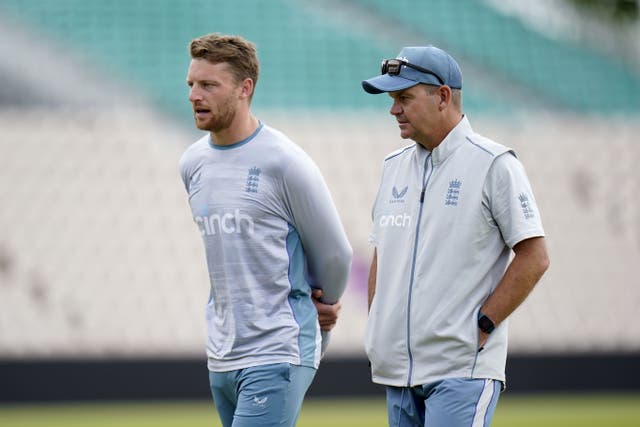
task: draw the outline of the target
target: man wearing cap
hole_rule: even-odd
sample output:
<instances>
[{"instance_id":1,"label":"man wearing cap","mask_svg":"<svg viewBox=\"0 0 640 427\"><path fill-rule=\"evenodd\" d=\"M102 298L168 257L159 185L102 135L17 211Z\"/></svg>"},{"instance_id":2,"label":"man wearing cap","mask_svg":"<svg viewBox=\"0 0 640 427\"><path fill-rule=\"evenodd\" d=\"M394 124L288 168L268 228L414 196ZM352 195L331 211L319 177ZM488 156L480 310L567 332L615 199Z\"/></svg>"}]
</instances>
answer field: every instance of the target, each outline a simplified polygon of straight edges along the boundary
<instances>
[{"instance_id":1,"label":"man wearing cap","mask_svg":"<svg viewBox=\"0 0 640 427\"><path fill-rule=\"evenodd\" d=\"M397 58L383 61L381 75L361 82L365 91L373 94L388 93L392 101L390 112L398 123L401 138L416 142L388 155L384 161L381 182L373 210L373 225L370 239L375 247L369 278L369 316L364 347L371 362L373 382L386 385L389 426L469 427L490 425L500 391L504 388L507 347L507 317L522 303L548 267L549 263L539 211L524 169L512 150L474 132L462 110L462 74L456 61L446 52L433 46L403 48Z\"/></svg>"}]
</instances>

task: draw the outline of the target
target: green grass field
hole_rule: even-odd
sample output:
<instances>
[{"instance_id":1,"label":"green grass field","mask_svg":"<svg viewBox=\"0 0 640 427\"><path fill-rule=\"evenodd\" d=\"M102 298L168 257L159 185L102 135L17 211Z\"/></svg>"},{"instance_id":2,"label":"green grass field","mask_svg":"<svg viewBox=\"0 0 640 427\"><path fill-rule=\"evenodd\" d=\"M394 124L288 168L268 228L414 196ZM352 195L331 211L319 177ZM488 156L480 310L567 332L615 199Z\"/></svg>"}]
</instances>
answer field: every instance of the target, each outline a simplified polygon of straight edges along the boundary
<instances>
[{"instance_id":1,"label":"green grass field","mask_svg":"<svg viewBox=\"0 0 640 427\"><path fill-rule=\"evenodd\" d=\"M152 403L98 403L94 404L76 403L25 405L0 405L0 427L109 427L220 427L219 422L211 402L156 402ZM499 427L640 427L640 395L634 394L618 395L583 395L502 396L492 426ZM386 412L383 399L307 399L297 427L386 427Z\"/></svg>"}]
</instances>

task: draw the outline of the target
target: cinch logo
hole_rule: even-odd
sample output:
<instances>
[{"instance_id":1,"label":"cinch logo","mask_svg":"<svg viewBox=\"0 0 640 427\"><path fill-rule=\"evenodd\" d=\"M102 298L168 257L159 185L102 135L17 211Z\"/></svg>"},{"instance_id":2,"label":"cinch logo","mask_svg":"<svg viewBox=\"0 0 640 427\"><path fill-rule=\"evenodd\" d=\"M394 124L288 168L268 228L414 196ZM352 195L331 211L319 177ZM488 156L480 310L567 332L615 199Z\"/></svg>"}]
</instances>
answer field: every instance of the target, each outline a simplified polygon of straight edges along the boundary
<instances>
[{"instance_id":1,"label":"cinch logo","mask_svg":"<svg viewBox=\"0 0 640 427\"><path fill-rule=\"evenodd\" d=\"M389 203L403 203L405 202L404 198L408 190L408 186L407 186L399 192L395 186L392 189L392 198Z\"/></svg>"},{"instance_id":2,"label":"cinch logo","mask_svg":"<svg viewBox=\"0 0 640 427\"><path fill-rule=\"evenodd\" d=\"M390 215L382 215L379 220L379 225L382 227L405 227L410 225L411 221L411 217L405 213L406 214Z\"/></svg>"},{"instance_id":3,"label":"cinch logo","mask_svg":"<svg viewBox=\"0 0 640 427\"><path fill-rule=\"evenodd\" d=\"M240 209L236 209L234 213L214 214L207 216L195 216L194 220L198 226L202 235L214 235L220 233L228 234L237 233L241 233L254 234L254 222L250 215L240 213Z\"/></svg>"}]
</instances>

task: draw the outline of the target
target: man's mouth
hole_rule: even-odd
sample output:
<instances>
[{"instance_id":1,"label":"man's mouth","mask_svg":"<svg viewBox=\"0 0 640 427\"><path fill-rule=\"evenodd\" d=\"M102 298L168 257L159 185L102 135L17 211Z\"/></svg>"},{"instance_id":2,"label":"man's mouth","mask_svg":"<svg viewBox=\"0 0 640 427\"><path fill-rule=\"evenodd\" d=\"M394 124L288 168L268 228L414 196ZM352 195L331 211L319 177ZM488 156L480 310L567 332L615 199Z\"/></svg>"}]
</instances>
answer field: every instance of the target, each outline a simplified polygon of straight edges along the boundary
<instances>
[{"instance_id":1,"label":"man's mouth","mask_svg":"<svg viewBox=\"0 0 640 427\"><path fill-rule=\"evenodd\" d=\"M210 109L202 107L194 107L193 111L196 116L203 116L208 114L211 112Z\"/></svg>"}]
</instances>

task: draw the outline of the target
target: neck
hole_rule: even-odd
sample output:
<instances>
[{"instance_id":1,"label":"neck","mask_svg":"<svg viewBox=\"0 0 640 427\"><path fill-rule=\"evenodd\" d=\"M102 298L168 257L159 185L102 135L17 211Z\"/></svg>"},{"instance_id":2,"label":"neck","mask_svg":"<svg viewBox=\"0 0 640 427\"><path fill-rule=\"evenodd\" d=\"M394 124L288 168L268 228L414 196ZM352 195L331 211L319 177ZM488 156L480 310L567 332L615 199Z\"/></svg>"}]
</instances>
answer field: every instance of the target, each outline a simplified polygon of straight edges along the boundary
<instances>
[{"instance_id":1,"label":"neck","mask_svg":"<svg viewBox=\"0 0 640 427\"><path fill-rule=\"evenodd\" d=\"M450 114L445 117L440 128L438 132L434 133L433 138L429 138L429 140L420 141L416 141L426 149L431 151L437 147L459 123L464 116L460 112L455 114Z\"/></svg>"},{"instance_id":2,"label":"neck","mask_svg":"<svg viewBox=\"0 0 640 427\"><path fill-rule=\"evenodd\" d=\"M211 131L211 137L215 144L226 146L234 144L247 138L255 132L259 125L257 118L255 117L249 112L249 113L242 115L236 117L231 124L231 125L226 128L219 131Z\"/></svg>"}]
</instances>

